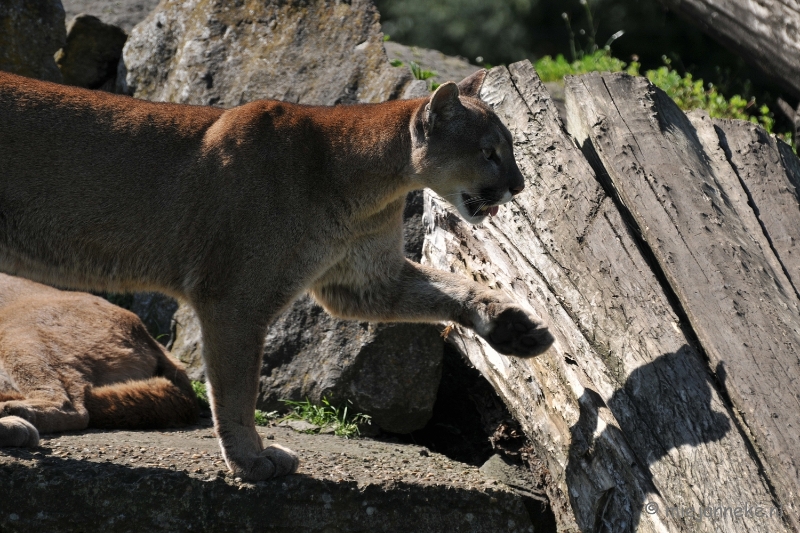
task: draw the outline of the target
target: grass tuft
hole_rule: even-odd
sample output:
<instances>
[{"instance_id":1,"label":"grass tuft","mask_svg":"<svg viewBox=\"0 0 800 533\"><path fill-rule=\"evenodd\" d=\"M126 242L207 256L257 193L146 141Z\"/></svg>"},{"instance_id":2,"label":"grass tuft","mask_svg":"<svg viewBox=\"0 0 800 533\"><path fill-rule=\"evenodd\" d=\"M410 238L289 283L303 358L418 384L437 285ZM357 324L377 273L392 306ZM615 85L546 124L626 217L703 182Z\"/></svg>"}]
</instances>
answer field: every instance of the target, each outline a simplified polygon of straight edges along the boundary
<instances>
[{"instance_id":1,"label":"grass tuft","mask_svg":"<svg viewBox=\"0 0 800 533\"><path fill-rule=\"evenodd\" d=\"M633 62L629 65L625 62L612 56L608 50L598 50L593 53L583 55L580 59L570 62L561 54L557 55L555 59L549 56L545 56L536 61L534 66L539 76L543 82L561 81L566 75L579 75L591 72L627 72L632 75L639 75L639 63Z\"/></svg>"},{"instance_id":2,"label":"grass tuft","mask_svg":"<svg viewBox=\"0 0 800 533\"><path fill-rule=\"evenodd\" d=\"M417 80L426 80L437 75L435 71L427 70L423 69L419 64L413 61L410 61L409 64L412 74Z\"/></svg>"},{"instance_id":3,"label":"grass tuft","mask_svg":"<svg viewBox=\"0 0 800 533\"><path fill-rule=\"evenodd\" d=\"M277 411L266 412L256 409L255 414L255 425L260 426L268 426L271 422L279 417L279 415Z\"/></svg>"},{"instance_id":4,"label":"grass tuft","mask_svg":"<svg viewBox=\"0 0 800 533\"><path fill-rule=\"evenodd\" d=\"M281 400L293 410L283 419L302 420L323 428L332 427L335 435L348 438L360 436L359 426L371 424L371 417L362 413L354 414L348 412L348 407L334 407L327 398L322 398L322 405L314 405L307 399L303 402L287 400Z\"/></svg>"},{"instance_id":5,"label":"grass tuft","mask_svg":"<svg viewBox=\"0 0 800 533\"><path fill-rule=\"evenodd\" d=\"M359 426L371 424L371 417L365 414L354 414L350 413L347 406L341 407L335 407L324 397L320 406L312 404L308 399L304 402L299 402L287 400L281 400L292 410L282 419L287 420L304 420L321 428L332 427L335 435L342 436L348 438L360 436ZM198 401L203 409L210 409L209 400L205 383L193 380L191 384ZM260 426L266 426L280 417L278 411L265 412L257 409L255 413L255 425Z\"/></svg>"},{"instance_id":6,"label":"grass tuft","mask_svg":"<svg viewBox=\"0 0 800 533\"><path fill-rule=\"evenodd\" d=\"M205 383L199 381L193 380L191 383L193 389L201 408L206 409L210 409L209 399L208 397Z\"/></svg>"}]
</instances>

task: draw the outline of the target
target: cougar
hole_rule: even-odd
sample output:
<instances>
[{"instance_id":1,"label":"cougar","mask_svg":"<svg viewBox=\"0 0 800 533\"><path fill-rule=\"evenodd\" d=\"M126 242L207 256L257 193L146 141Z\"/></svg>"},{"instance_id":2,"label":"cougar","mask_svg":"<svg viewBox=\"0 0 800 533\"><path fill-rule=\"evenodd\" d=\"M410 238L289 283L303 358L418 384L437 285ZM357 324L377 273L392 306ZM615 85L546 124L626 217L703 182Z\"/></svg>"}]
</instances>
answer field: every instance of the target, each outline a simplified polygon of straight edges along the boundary
<instances>
[{"instance_id":1,"label":"cougar","mask_svg":"<svg viewBox=\"0 0 800 533\"><path fill-rule=\"evenodd\" d=\"M20 278L0 274L0 446L38 446L40 433L85 429L89 427L138 429L161 428L196 423L198 416L197 400L186 372L148 333L144 325L136 315L91 294L62 291Z\"/></svg>"},{"instance_id":2,"label":"cougar","mask_svg":"<svg viewBox=\"0 0 800 533\"><path fill-rule=\"evenodd\" d=\"M523 178L514 160L511 135L493 111L476 97L486 72L482 70L458 84L446 82L427 98L364 105L316 107L263 99L231 109L147 102L123 96L85 90L0 73L0 270L44 283L80 289L116 291L160 291L191 303L202 327L204 359L216 432L228 467L243 479L260 480L297 471L298 457L280 444L264 448L253 423L265 330L276 315L307 290L329 312L340 317L373 321L454 322L473 329L500 353L530 358L546 350L554 340L544 323L504 294L459 276L410 262L403 257L402 214L406 193L426 186L450 201L467 222L478 224L524 189Z\"/></svg>"}]
</instances>

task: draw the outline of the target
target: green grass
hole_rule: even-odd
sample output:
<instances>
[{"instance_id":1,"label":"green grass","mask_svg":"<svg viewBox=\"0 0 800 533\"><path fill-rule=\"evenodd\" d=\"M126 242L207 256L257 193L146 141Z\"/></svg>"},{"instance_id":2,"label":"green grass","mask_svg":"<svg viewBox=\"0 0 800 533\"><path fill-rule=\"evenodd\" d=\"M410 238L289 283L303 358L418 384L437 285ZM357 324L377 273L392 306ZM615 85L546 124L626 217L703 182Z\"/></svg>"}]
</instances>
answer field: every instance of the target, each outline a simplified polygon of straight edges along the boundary
<instances>
[{"instance_id":1,"label":"green grass","mask_svg":"<svg viewBox=\"0 0 800 533\"><path fill-rule=\"evenodd\" d=\"M654 70L648 70L644 74L650 81L671 97L682 110L703 109L713 118L746 120L764 127L767 132L775 135L792 146L792 132L774 132L775 121L774 114L767 105L758 105L754 98L746 99L737 94L726 98L711 84L705 84L702 79L695 80L690 73L682 75L672 68L669 60L665 57L663 66ZM557 81L568 75L579 75L591 72L625 72L635 76L640 75L640 65L636 62L627 63L615 57L605 48L590 54L585 54L579 59L569 63L562 54L554 58L546 56L535 62L535 68L543 82Z\"/></svg>"},{"instance_id":2,"label":"green grass","mask_svg":"<svg viewBox=\"0 0 800 533\"><path fill-rule=\"evenodd\" d=\"M335 407L324 397L321 405L314 405L308 399L304 402L281 400L292 410L282 419L287 420L304 420L321 428L332 427L335 435L348 438L360 436L359 426L371 424L371 417L362 413L354 414L350 412L347 406L341 407ZM192 387L199 402L203 408L209 409L209 400L205 383L198 381L191 381ZM266 426L280 417L277 411L266 412L256 409L255 416L255 424L259 426Z\"/></svg>"},{"instance_id":3,"label":"green grass","mask_svg":"<svg viewBox=\"0 0 800 533\"><path fill-rule=\"evenodd\" d=\"M303 420L322 428L333 427L335 435L342 436L348 438L360 436L359 426L371 424L371 417L362 413L354 414L348 412L348 407L335 407L324 397L321 405L314 405L307 398L304 402L281 400L293 410L283 419Z\"/></svg>"},{"instance_id":4,"label":"green grass","mask_svg":"<svg viewBox=\"0 0 800 533\"><path fill-rule=\"evenodd\" d=\"M723 95L711 84L705 85L702 79L694 80L691 74L687 73L682 76L670 68L668 61L664 66L654 70L647 71L645 75L654 84L666 92L677 104L682 110L705 109L711 117L718 118L747 120L753 123L762 125L768 133L778 133L774 131L775 117L767 105L757 105L755 99L746 99L738 95L734 95L728 98ZM791 134L784 132L778 135L791 144Z\"/></svg>"},{"instance_id":5,"label":"green grass","mask_svg":"<svg viewBox=\"0 0 800 533\"><path fill-rule=\"evenodd\" d=\"M435 71L427 70L423 69L419 64L413 61L410 61L409 64L412 74L417 80L426 80L433 77L437 75Z\"/></svg>"},{"instance_id":6,"label":"green grass","mask_svg":"<svg viewBox=\"0 0 800 533\"><path fill-rule=\"evenodd\" d=\"M616 72L625 71L632 75L639 75L639 63L633 62L629 65L625 62L614 57L607 50L599 50L591 54L587 54L572 62L567 61L564 56L560 54L554 59L549 56L545 56L536 61L534 66L542 81L547 82L562 80L567 75L579 75L591 72Z\"/></svg>"},{"instance_id":7,"label":"green grass","mask_svg":"<svg viewBox=\"0 0 800 533\"><path fill-rule=\"evenodd\" d=\"M255 425L260 426L269 426L270 422L280 417L277 411L266 412L256 409L255 414Z\"/></svg>"},{"instance_id":8,"label":"green grass","mask_svg":"<svg viewBox=\"0 0 800 533\"><path fill-rule=\"evenodd\" d=\"M210 409L209 399L208 397L205 383L198 381L193 380L191 384L198 401L202 408L206 409Z\"/></svg>"}]
</instances>

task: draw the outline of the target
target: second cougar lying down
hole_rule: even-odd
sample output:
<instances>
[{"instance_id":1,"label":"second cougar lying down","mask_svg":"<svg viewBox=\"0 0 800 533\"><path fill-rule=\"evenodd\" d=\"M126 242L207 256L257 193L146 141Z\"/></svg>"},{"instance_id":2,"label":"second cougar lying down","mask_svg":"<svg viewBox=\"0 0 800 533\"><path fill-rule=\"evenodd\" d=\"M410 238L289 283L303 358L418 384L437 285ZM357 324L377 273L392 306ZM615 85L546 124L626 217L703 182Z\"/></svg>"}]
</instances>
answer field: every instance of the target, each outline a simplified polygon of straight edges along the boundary
<instances>
[{"instance_id":1,"label":"second cougar lying down","mask_svg":"<svg viewBox=\"0 0 800 533\"><path fill-rule=\"evenodd\" d=\"M476 98L485 70L457 85L449 81L427 98L370 105L315 107L261 100L231 109L154 103L0 74L0 270L65 287L116 291L157 290L189 301L196 311L202 328L204 357L216 430L226 462L235 475L253 481L294 472L299 464L295 453L276 445L264 448L253 424L265 330L273 319L298 296L308 290L330 312L341 317L375 321L453 321L475 330L501 353L532 357L548 348L554 340L543 323L501 291L489 289L469 279L409 262L403 257L402 214L407 192L427 186L450 201L467 221L477 224L523 190L523 178L514 160L511 135L491 109Z\"/></svg>"},{"instance_id":2,"label":"second cougar lying down","mask_svg":"<svg viewBox=\"0 0 800 533\"><path fill-rule=\"evenodd\" d=\"M143 429L191 424L197 420L198 405L188 377L184 371L148 333L137 316L98 297L83 293L61 291L23 279L0 274L0 446L37 446L40 433L85 429L89 427Z\"/></svg>"}]
</instances>

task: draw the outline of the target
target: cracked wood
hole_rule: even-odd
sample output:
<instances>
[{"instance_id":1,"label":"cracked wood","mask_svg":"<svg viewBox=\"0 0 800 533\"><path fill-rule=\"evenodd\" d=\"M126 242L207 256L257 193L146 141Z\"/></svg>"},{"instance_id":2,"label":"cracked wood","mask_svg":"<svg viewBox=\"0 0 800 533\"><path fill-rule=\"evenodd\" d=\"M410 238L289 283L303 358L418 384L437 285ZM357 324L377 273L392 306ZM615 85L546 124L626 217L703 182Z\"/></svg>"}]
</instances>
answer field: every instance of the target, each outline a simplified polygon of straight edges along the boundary
<instances>
[{"instance_id":1,"label":"cracked wood","mask_svg":"<svg viewBox=\"0 0 800 533\"><path fill-rule=\"evenodd\" d=\"M567 105L570 131L587 151L593 151L647 243L684 310L712 366L725 375L725 389L743 420L787 520L797 529L800 481L800 359L800 317L795 292L764 234L736 174L721 149L718 136L708 124L697 129L665 94L644 79L621 75L590 75L567 80Z\"/></svg>"}]
</instances>

